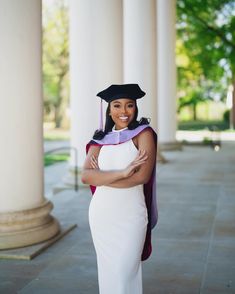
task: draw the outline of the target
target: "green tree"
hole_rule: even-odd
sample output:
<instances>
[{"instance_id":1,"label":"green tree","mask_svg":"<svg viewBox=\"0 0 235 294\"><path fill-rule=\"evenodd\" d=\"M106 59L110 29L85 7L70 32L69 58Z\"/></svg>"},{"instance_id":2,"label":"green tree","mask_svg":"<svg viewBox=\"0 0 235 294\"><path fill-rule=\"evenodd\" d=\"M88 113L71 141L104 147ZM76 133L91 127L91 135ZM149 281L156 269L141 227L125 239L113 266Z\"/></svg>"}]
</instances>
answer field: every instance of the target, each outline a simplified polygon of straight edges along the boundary
<instances>
[{"instance_id":1,"label":"green tree","mask_svg":"<svg viewBox=\"0 0 235 294\"><path fill-rule=\"evenodd\" d=\"M69 55L68 40L68 8L64 0L58 0L52 3L49 1L43 1L43 81L44 103L44 110L45 115L52 115L55 123L55 127L57 128L61 127L61 124L68 101L69 92L68 77L69 62L68 59Z\"/></svg>"},{"instance_id":2,"label":"green tree","mask_svg":"<svg viewBox=\"0 0 235 294\"><path fill-rule=\"evenodd\" d=\"M227 91L229 85L233 84L235 90L235 0L177 0L177 56L178 72L179 110L186 102L195 108L195 104L201 101L206 101L207 99L220 100L225 100Z\"/></svg>"}]
</instances>

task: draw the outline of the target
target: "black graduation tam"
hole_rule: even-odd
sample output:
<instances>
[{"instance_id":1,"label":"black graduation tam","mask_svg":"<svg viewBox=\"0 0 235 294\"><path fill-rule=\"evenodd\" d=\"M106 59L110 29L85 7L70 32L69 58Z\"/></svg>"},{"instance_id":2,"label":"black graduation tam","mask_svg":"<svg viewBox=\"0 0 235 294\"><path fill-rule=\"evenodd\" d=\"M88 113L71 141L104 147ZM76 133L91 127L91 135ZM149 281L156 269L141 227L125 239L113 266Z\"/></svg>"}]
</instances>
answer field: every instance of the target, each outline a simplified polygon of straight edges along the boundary
<instances>
[{"instance_id":1,"label":"black graduation tam","mask_svg":"<svg viewBox=\"0 0 235 294\"><path fill-rule=\"evenodd\" d=\"M128 98L134 100L138 99L142 97L146 94L144 91L142 91L138 84L125 84L117 85L113 84L104 90L98 93L97 96L109 103L110 102L117 99L124 98Z\"/></svg>"}]
</instances>

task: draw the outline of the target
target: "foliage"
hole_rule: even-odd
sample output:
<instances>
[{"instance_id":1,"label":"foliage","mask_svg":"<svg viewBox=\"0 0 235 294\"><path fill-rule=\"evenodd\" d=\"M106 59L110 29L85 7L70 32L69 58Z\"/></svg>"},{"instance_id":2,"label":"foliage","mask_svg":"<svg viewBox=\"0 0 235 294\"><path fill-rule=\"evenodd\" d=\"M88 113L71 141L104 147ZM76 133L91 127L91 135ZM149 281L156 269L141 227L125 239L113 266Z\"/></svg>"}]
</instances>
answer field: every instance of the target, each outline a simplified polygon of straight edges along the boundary
<instances>
[{"instance_id":1,"label":"foliage","mask_svg":"<svg viewBox=\"0 0 235 294\"><path fill-rule=\"evenodd\" d=\"M69 55L68 40L68 8L64 0L50 1L49 2L45 1L43 3L43 74L44 109L44 116L52 115L55 122L55 127L60 127L63 116L63 114L68 103L69 90L68 81L68 59Z\"/></svg>"},{"instance_id":2,"label":"foliage","mask_svg":"<svg viewBox=\"0 0 235 294\"><path fill-rule=\"evenodd\" d=\"M69 134L64 133L58 134L53 134L45 132L44 133L44 141L68 141L70 138Z\"/></svg>"},{"instance_id":3,"label":"foliage","mask_svg":"<svg viewBox=\"0 0 235 294\"><path fill-rule=\"evenodd\" d=\"M235 1L231 0L177 0L177 38L176 51L177 55L178 85L179 110L186 105L191 105L196 109L196 104L201 101L210 99L216 101L221 100L225 100L227 90L229 85L235 82ZM193 117L196 119L196 112Z\"/></svg>"},{"instance_id":4,"label":"foliage","mask_svg":"<svg viewBox=\"0 0 235 294\"><path fill-rule=\"evenodd\" d=\"M44 166L48 166L53 164L61 162L66 161L69 159L69 154L48 154L44 156Z\"/></svg>"},{"instance_id":5,"label":"foliage","mask_svg":"<svg viewBox=\"0 0 235 294\"><path fill-rule=\"evenodd\" d=\"M179 122L178 127L179 130L190 130L194 131L199 130L210 129L214 127L216 127L220 130L224 130L228 128L229 127L229 123L224 121L202 121L196 120L198 121L191 121L183 122Z\"/></svg>"},{"instance_id":6,"label":"foliage","mask_svg":"<svg viewBox=\"0 0 235 294\"><path fill-rule=\"evenodd\" d=\"M230 122L229 118L230 120L230 110L226 110L223 115L223 118L225 122L229 123Z\"/></svg>"}]
</instances>

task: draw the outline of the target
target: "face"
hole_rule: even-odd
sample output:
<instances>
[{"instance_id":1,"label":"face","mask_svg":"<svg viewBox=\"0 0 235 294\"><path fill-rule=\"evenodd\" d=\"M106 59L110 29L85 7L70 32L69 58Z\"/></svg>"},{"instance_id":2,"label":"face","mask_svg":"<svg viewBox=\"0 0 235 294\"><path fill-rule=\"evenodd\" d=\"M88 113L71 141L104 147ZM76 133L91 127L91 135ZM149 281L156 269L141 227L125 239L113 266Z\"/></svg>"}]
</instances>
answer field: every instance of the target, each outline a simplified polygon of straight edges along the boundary
<instances>
[{"instance_id":1,"label":"face","mask_svg":"<svg viewBox=\"0 0 235 294\"><path fill-rule=\"evenodd\" d=\"M111 102L110 105L110 114L115 124L115 129L118 130L127 127L129 124L133 119L135 115L136 108L135 101L131 100L132 99L120 98L122 99L117 99Z\"/></svg>"}]
</instances>

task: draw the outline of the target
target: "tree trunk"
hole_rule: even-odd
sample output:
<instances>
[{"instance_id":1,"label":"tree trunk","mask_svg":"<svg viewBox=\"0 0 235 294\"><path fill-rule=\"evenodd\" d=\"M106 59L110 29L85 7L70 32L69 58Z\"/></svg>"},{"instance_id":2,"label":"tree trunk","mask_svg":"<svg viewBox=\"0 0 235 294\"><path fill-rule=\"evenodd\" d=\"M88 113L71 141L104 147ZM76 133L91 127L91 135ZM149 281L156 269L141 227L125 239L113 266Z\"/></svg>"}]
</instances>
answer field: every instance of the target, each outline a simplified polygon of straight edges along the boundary
<instances>
[{"instance_id":1,"label":"tree trunk","mask_svg":"<svg viewBox=\"0 0 235 294\"><path fill-rule=\"evenodd\" d=\"M58 106L56 106L54 110L54 116L55 128L59 128L61 127L62 117L60 109L60 105Z\"/></svg>"},{"instance_id":2,"label":"tree trunk","mask_svg":"<svg viewBox=\"0 0 235 294\"><path fill-rule=\"evenodd\" d=\"M66 73L65 70L60 76L59 74L58 89L58 98L57 105L55 105L55 114L54 118L55 124L55 128L60 128L63 118L63 108L62 104L64 99L63 94L63 80Z\"/></svg>"},{"instance_id":3,"label":"tree trunk","mask_svg":"<svg viewBox=\"0 0 235 294\"><path fill-rule=\"evenodd\" d=\"M197 119L197 114L196 109L197 111L196 107L197 109L197 105L195 104L193 104L193 120L196 121Z\"/></svg>"},{"instance_id":4,"label":"tree trunk","mask_svg":"<svg viewBox=\"0 0 235 294\"><path fill-rule=\"evenodd\" d=\"M232 100L232 110L231 108L232 116L232 128L235 129L235 81L234 79L233 85Z\"/></svg>"}]
</instances>

